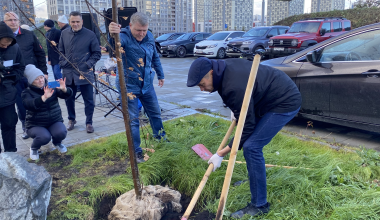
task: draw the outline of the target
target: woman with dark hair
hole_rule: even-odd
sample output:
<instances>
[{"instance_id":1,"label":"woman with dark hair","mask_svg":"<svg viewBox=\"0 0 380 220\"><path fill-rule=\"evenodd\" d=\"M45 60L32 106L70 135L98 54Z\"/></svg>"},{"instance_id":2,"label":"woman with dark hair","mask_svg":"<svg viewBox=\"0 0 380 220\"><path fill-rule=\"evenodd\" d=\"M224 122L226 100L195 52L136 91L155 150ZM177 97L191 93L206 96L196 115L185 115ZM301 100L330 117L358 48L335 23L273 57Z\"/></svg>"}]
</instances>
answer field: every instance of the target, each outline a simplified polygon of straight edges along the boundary
<instances>
[{"instance_id":1,"label":"woman with dark hair","mask_svg":"<svg viewBox=\"0 0 380 220\"><path fill-rule=\"evenodd\" d=\"M27 65L24 72L26 78L27 78L29 87L22 92L22 96L23 104L26 109L26 118L25 126L27 130L27 133L33 140L30 151L30 158L33 160L38 160L39 156L38 151L42 145L45 145L49 143L51 139L54 146L62 153L68 152L66 148L61 142L66 138L67 132L65 125L63 123L62 113L58 102L58 98L66 99L70 97L73 93L71 89L66 87L65 83L66 79L61 79L57 80L59 83L59 87L53 88L48 88L47 83L41 70L37 69L34 65Z\"/></svg>"}]
</instances>

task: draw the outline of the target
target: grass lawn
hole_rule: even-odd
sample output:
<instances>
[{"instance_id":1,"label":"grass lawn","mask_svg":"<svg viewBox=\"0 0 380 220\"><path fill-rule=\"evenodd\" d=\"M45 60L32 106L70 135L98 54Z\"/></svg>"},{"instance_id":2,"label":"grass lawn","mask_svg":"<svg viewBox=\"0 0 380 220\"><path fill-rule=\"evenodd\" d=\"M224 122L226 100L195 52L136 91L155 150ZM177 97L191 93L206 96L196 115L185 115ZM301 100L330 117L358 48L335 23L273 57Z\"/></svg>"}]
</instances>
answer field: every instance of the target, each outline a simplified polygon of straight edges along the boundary
<instances>
[{"instance_id":1,"label":"grass lawn","mask_svg":"<svg viewBox=\"0 0 380 220\"><path fill-rule=\"evenodd\" d=\"M362 149L357 152L342 150L338 151L317 143L305 141L280 133L264 149L266 164L313 168L304 169L267 168L268 200L271 204L271 212L259 219L380 219L380 160L378 152ZM50 204L48 209L49 219L105 219L117 196L133 188L128 157L127 141L124 133L71 147L65 155L52 152L42 155L37 163L44 166L53 177L53 186ZM168 185L191 198L209 165L190 149L194 144L203 143L212 153L217 149L231 122L203 115L194 115L165 122L164 126L171 143L151 141L150 135L142 134L144 141L142 147L153 148L155 152L148 152L150 159L139 166L141 182L145 185ZM218 205L227 163L223 163L221 167L211 175L197 204L195 213L205 210L215 214ZM250 199L249 184L245 183L236 187L231 186L226 205L224 219L228 219L229 214L246 206ZM247 179L247 170L244 164L236 164L231 182ZM238 152L237 160L244 161L243 152ZM247 215L242 219L251 219Z\"/></svg>"}]
</instances>

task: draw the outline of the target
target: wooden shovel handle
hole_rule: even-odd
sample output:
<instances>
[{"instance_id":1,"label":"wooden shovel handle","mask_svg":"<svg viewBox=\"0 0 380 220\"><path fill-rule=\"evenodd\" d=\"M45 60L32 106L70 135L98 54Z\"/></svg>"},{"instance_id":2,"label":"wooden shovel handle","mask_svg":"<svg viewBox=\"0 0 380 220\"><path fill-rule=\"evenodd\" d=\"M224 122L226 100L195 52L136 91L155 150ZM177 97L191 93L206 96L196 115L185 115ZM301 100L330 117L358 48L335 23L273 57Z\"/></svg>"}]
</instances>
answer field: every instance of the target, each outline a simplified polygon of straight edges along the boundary
<instances>
[{"instance_id":1,"label":"wooden shovel handle","mask_svg":"<svg viewBox=\"0 0 380 220\"><path fill-rule=\"evenodd\" d=\"M312 168L297 167L287 166L275 165L269 164L265 164L266 169L267 168L272 167L277 167L289 169L295 168L306 169L310 169ZM239 161L235 161L235 163L242 164L246 164L246 162ZM222 162L230 162L227 160L222 160Z\"/></svg>"},{"instance_id":2,"label":"wooden shovel handle","mask_svg":"<svg viewBox=\"0 0 380 220\"><path fill-rule=\"evenodd\" d=\"M236 158L238 147L239 146L243 130L247 114L248 106L249 106L255 82L258 69L260 62L260 55L256 54L253 61L251 70L246 89L241 110L239 118L238 125L236 130L232 147L228 164L225 178L222 190L219 204L215 220L220 220L222 219L227 197L232 176Z\"/></svg>"},{"instance_id":3,"label":"wooden shovel handle","mask_svg":"<svg viewBox=\"0 0 380 220\"><path fill-rule=\"evenodd\" d=\"M202 179L189 204L184 214L181 219L182 220L187 220L189 217L204 187L207 182L208 178L212 172L214 167L215 166L211 163L208 168ZM236 120L233 120L229 128L220 145L217 151L217 152L221 150L226 145L229 138L230 137L233 130L236 125Z\"/></svg>"}]
</instances>

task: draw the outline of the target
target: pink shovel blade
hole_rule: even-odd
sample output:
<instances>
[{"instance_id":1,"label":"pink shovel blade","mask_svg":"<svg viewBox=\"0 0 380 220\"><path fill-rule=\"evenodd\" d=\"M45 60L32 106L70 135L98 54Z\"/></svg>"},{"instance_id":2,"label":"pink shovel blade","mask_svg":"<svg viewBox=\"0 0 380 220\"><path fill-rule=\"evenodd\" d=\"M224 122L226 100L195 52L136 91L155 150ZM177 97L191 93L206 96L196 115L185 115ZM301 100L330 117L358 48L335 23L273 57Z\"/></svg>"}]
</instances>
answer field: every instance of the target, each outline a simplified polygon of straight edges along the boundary
<instances>
[{"instance_id":1,"label":"pink shovel blade","mask_svg":"<svg viewBox=\"0 0 380 220\"><path fill-rule=\"evenodd\" d=\"M192 149L204 160L209 160L212 156L213 154L202 144L197 144L192 147Z\"/></svg>"}]
</instances>

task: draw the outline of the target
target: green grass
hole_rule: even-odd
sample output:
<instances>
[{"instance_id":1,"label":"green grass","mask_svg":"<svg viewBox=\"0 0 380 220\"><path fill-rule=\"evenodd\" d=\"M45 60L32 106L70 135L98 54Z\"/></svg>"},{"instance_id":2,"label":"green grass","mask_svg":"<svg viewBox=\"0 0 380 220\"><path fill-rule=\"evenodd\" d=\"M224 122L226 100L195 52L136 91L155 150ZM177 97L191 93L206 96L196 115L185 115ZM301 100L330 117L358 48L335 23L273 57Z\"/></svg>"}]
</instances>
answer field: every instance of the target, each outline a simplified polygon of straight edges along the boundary
<instances>
[{"instance_id":1,"label":"green grass","mask_svg":"<svg viewBox=\"0 0 380 220\"><path fill-rule=\"evenodd\" d=\"M376 180L380 178L379 154L372 150L360 149L358 154L347 151L338 151L311 141L303 141L287 135L279 134L264 149L264 153L267 164L313 168L304 169L267 168L268 200L271 204L271 212L261 219L380 219L380 189ZM150 159L139 166L141 182L145 185L158 184L166 184L186 195L192 196L204 174L209 164L192 151L191 146L202 142L211 152L215 152L229 126L229 122L222 119L201 115L196 115L165 122L164 126L170 143L149 140L144 147L152 148L154 145L155 153L149 153ZM73 169L77 169L78 173L64 180L66 186L53 193L61 196L56 209L50 214L49 219L61 219L62 212L67 219L88 219L82 216L95 216L99 201L104 195L117 195L133 189L129 165L125 165L127 172L120 175L106 175L104 169L125 160L128 154L127 143L124 133L86 143L70 148L68 153L73 157L71 164L61 169L69 171ZM220 194L224 179L227 163L223 163L217 171L211 174L196 206L198 210L206 209L215 213L218 205ZM249 184L245 183L237 187L231 186L226 204L225 215L244 207L250 200ZM247 179L247 171L244 164L236 164L232 178L232 183L240 180ZM239 151L237 160L244 161L243 152ZM88 191L88 197L80 196ZM249 219L246 215L243 219Z\"/></svg>"}]
</instances>

